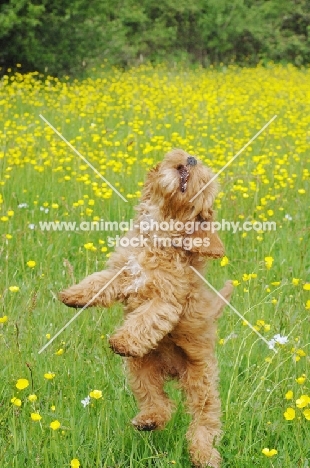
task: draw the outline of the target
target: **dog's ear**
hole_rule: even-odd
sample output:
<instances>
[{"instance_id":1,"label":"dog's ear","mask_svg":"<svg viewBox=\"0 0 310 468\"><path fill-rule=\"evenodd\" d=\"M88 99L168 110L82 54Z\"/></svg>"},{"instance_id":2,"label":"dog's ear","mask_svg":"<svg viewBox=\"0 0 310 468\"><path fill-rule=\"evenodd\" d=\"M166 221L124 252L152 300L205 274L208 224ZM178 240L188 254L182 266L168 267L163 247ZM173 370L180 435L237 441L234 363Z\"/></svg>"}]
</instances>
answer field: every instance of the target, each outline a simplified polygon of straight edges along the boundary
<instances>
[{"instance_id":1,"label":"dog's ear","mask_svg":"<svg viewBox=\"0 0 310 468\"><path fill-rule=\"evenodd\" d=\"M208 221L202 220L199 216L199 220L196 220L194 224L195 228L193 232L185 236L183 243L183 248L189 251L198 253L203 256L213 258L222 258L225 253L224 246L216 231L214 232L212 228L213 212L211 208L207 214Z\"/></svg>"},{"instance_id":2,"label":"dog's ear","mask_svg":"<svg viewBox=\"0 0 310 468\"><path fill-rule=\"evenodd\" d=\"M154 191L154 187L157 187L156 181L158 177L159 170L161 163L159 163L159 164L150 170L147 176L142 192L141 201L144 202L150 200L151 196L151 195Z\"/></svg>"},{"instance_id":3,"label":"dog's ear","mask_svg":"<svg viewBox=\"0 0 310 468\"><path fill-rule=\"evenodd\" d=\"M204 192L197 196L197 197L193 203L192 208L191 216L200 219L208 220L213 211L212 208L215 198L218 192L218 185L216 181L213 181L207 188Z\"/></svg>"},{"instance_id":4,"label":"dog's ear","mask_svg":"<svg viewBox=\"0 0 310 468\"><path fill-rule=\"evenodd\" d=\"M215 258L221 258L224 256L225 252L224 246L221 240L216 232L207 231L207 236L209 240L209 245L206 249L206 254L204 254L208 257Z\"/></svg>"}]
</instances>

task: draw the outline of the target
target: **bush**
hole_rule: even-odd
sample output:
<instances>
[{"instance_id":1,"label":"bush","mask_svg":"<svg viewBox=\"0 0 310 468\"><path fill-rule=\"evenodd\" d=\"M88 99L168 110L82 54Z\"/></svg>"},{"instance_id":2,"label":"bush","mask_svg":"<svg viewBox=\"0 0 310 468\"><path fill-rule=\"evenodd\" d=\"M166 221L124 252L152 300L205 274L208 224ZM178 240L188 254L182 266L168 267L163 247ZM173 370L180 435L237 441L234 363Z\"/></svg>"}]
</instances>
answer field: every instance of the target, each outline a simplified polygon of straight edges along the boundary
<instances>
[{"instance_id":1,"label":"bush","mask_svg":"<svg viewBox=\"0 0 310 468\"><path fill-rule=\"evenodd\" d=\"M0 66L7 67L22 63L25 69L47 71L51 74L78 74L86 67L106 59L116 64L127 65L143 59L160 60L185 55L204 64L236 61L240 63L256 63L261 60L287 61L299 65L310 63L310 3L306 0L221 0L156 0L124 0L119 3L106 0L95 0L91 2L84 0L35 0L31 2L24 0L5 0L0 7Z\"/></svg>"}]
</instances>

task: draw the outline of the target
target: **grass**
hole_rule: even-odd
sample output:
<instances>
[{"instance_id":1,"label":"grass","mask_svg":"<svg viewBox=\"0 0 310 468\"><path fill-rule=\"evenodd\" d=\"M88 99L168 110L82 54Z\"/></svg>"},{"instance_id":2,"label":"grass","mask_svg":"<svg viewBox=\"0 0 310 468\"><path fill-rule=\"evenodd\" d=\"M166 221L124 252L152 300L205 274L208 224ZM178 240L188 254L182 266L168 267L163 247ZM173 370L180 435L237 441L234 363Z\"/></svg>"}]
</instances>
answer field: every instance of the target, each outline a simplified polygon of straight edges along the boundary
<instances>
[{"instance_id":1,"label":"grass","mask_svg":"<svg viewBox=\"0 0 310 468\"><path fill-rule=\"evenodd\" d=\"M247 231L221 232L229 262L210 261L207 278L218 289L228 277L237 283L232 303L268 341L277 333L288 338L287 344L276 346L276 355L227 307L219 323L217 351L221 373L223 437L220 446L225 468L256 467L308 467L310 459L309 422L310 405L300 395L310 395L309 376L309 229L309 71L271 65L267 68L208 70L168 69L163 65L155 68L143 66L122 72L117 69L94 71L94 77L81 81L58 80L51 77L9 72L0 83L0 204L1 304L0 322L0 466L4 468L79 466L70 461L77 458L82 467L190 467L185 438L189 417L184 410L182 395L172 381L166 389L177 402L176 412L164 432L138 433L129 424L138 409L127 384L122 359L109 351L107 337L122 320L122 309L118 304L109 310L88 309L39 356L38 350L75 314L56 300L58 291L89 273L103 268L110 251L107 237L115 237L116 232L41 231L39 221L128 220L133 216L146 172L172 147L180 147L197 156L217 171L237 153L260 128L277 113L277 119L220 175L221 191L216 201L217 218L232 221L276 221L277 230L268 232ZM126 204L69 149L39 117L40 112L128 199ZM84 408L81 402L94 389L102 391L102 398L94 399ZM29 385L20 391L16 386L17 379L27 379ZM278 451L270 458L261 452L266 447ZM283 417L288 407L295 416L291 421ZM33 422L30 413L39 413L43 419ZM50 422L60 421L60 429L50 429ZM48 380L43 376L50 371L56 375ZM20 400L20 407L11 402L14 397ZM31 394L38 396L36 401L28 401ZM265 257L273 257L270 266Z\"/></svg>"}]
</instances>

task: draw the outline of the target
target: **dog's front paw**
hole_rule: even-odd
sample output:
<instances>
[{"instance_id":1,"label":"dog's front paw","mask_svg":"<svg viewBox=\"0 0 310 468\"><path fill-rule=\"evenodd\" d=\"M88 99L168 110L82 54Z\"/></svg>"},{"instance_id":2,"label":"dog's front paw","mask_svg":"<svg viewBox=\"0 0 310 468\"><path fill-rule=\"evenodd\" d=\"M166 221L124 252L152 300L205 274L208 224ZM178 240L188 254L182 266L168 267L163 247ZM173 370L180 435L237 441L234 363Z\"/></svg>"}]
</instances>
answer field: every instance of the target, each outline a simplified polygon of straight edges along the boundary
<instances>
[{"instance_id":1,"label":"dog's front paw","mask_svg":"<svg viewBox=\"0 0 310 468\"><path fill-rule=\"evenodd\" d=\"M190 445L189 449L192 463L195 467L200 468L210 467L215 468L220 468L221 464L221 457L219 453L214 446L214 443L220 435L219 431L215 432L209 431L207 427L203 426L196 426L193 432L188 434L190 441Z\"/></svg>"},{"instance_id":2,"label":"dog's front paw","mask_svg":"<svg viewBox=\"0 0 310 468\"><path fill-rule=\"evenodd\" d=\"M142 431L150 431L158 429L163 429L167 422L170 420L172 407L169 401L167 401L167 404L159 407L153 407L147 410L142 411L131 421L133 425L137 430Z\"/></svg>"},{"instance_id":3,"label":"dog's front paw","mask_svg":"<svg viewBox=\"0 0 310 468\"><path fill-rule=\"evenodd\" d=\"M145 353L141 350L136 342L132 338L129 334L123 331L116 334L109 339L110 346L114 353L118 354L125 357L142 357Z\"/></svg>"},{"instance_id":4,"label":"dog's front paw","mask_svg":"<svg viewBox=\"0 0 310 468\"><path fill-rule=\"evenodd\" d=\"M199 446L199 444L194 447L192 446L190 449L191 460L194 466L198 468L204 468L209 467L216 468L220 468L221 464L221 457L218 451L214 447L206 445L204 446Z\"/></svg>"},{"instance_id":5,"label":"dog's front paw","mask_svg":"<svg viewBox=\"0 0 310 468\"><path fill-rule=\"evenodd\" d=\"M151 419L142 421L138 421L134 419L133 421L132 419L132 423L137 430L142 431L151 431L157 429L157 423Z\"/></svg>"},{"instance_id":6,"label":"dog's front paw","mask_svg":"<svg viewBox=\"0 0 310 468\"><path fill-rule=\"evenodd\" d=\"M76 294L74 291L72 294L71 288L65 290L60 292L58 296L60 301L64 303L66 306L76 308L80 308L84 307L87 303L88 301L80 294Z\"/></svg>"},{"instance_id":7,"label":"dog's front paw","mask_svg":"<svg viewBox=\"0 0 310 468\"><path fill-rule=\"evenodd\" d=\"M220 468L221 464L221 458L219 453L213 446L212 448L202 447L200 448L196 447L190 450L191 456L191 460L194 466L198 468L205 468L209 467L216 468Z\"/></svg>"}]
</instances>

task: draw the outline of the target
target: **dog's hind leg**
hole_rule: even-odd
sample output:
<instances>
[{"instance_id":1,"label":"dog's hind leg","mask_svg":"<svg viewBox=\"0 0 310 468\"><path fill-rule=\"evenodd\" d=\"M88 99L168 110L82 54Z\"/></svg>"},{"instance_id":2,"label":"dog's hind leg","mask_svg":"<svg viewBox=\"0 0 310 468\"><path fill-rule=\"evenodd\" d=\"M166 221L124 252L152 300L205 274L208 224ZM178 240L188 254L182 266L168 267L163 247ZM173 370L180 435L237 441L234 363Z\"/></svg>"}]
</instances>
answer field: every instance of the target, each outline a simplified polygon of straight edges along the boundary
<instances>
[{"instance_id":1,"label":"dog's hind leg","mask_svg":"<svg viewBox=\"0 0 310 468\"><path fill-rule=\"evenodd\" d=\"M163 388L165 377L161 362L151 353L141 358L128 358L127 361L129 373L129 379L132 390L137 400L140 411L138 415L132 420L132 424L139 430L144 431L148 431L156 429L162 429L170 418L173 408L173 404L166 395Z\"/></svg>"},{"instance_id":2,"label":"dog's hind leg","mask_svg":"<svg viewBox=\"0 0 310 468\"><path fill-rule=\"evenodd\" d=\"M207 366L202 362L188 362L187 369L181 379L181 384L186 394L188 406L193 418L188 431L187 436L190 445L189 450L193 464L197 467L209 467L220 468L221 457L218 452L214 447L215 442L220 438L220 411L221 413L219 395L217 389L217 366L215 358L209 357Z\"/></svg>"},{"instance_id":3,"label":"dog's hind leg","mask_svg":"<svg viewBox=\"0 0 310 468\"><path fill-rule=\"evenodd\" d=\"M215 337L215 321L220 315L222 310L229 301L233 290L233 286L231 281L227 281L222 289L209 302L209 324L206 319L205 325L207 325L205 335L199 336L193 329L191 333L185 333L187 340L182 339L179 343L187 356L187 363L186 370L181 377L180 382L186 394L188 406L193 418L188 431L187 435L190 445L190 453L193 464L197 467L208 467L219 468L221 461L220 455L214 446L215 442L219 439L221 434L220 425L220 417L221 411L220 404L220 400L217 388L218 378L218 369L216 359L214 355ZM204 311L204 302L203 300L198 304L189 305L189 309ZM190 329L190 324L187 324L186 329Z\"/></svg>"}]
</instances>

